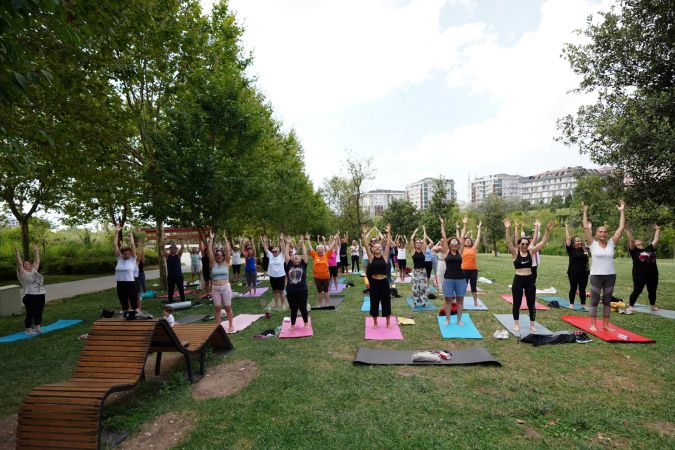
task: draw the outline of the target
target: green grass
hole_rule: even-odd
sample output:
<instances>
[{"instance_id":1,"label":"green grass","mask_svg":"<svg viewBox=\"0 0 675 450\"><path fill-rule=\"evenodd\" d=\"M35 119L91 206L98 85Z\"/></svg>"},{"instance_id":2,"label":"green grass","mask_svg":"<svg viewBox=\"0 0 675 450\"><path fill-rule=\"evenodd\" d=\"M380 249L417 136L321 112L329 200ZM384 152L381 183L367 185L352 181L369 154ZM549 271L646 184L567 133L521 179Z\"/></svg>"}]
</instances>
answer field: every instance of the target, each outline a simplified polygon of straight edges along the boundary
<instances>
[{"instance_id":1,"label":"green grass","mask_svg":"<svg viewBox=\"0 0 675 450\"><path fill-rule=\"evenodd\" d=\"M346 289L346 299L337 311L313 311L314 337L305 339L256 341L250 338L254 333L279 325L284 313L275 311L271 320L261 320L245 331L230 337L236 349L224 357L212 356L209 365L241 359L255 360L260 375L246 388L232 397L195 401L178 368L162 382L145 382L130 396L105 409L105 425L110 428L134 431L150 418L169 411L193 411L196 416L195 428L179 447L184 449L235 448L622 448L673 448L674 396L673 321L640 313L629 316L612 315L613 323L657 340L656 344L609 344L596 339L592 344L535 347L517 342L513 337L506 341L495 341L491 334L501 326L491 314L510 312L510 305L497 297L508 292L513 270L508 256L479 255L480 275L498 280L494 286L481 285L487 292L480 296L491 311L471 313L472 319L485 338L481 341L442 340L433 312L415 313L416 326L403 328L404 341L367 342L363 339L362 280L353 277L358 287ZM25 394L36 385L69 378L83 344L76 337L85 333L102 308L117 305L113 290L98 294L86 295L48 305L45 322L61 318L81 318L84 324L26 341L2 345L1 368L5 395L0 398L0 417L17 411ZM504 367L439 367L353 366L352 359L359 346L402 349L462 348L481 344L500 360ZM556 287L563 298L567 288L566 257L543 256L538 279L539 288ZM675 310L675 260L660 260L659 306ZM630 260L616 260L618 276L616 295L627 300L631 287ZM552 330L573 329L558 318L569 310L538 311L538 320ZM234 299L235 313L260 312L259 299ZM0 318L0 336L22 328L22 318ZM403 299L394 299L393 313L406 316L411 313ZM159 300L145 301L145 308L159 316ZM177 314L211 313L210 307L204 306ZM403 297L411 291L409 285L398 285ZM646 291L639 301L646 304ZM670 434L657 431L668 427Z\"/></svg>"}]
</instances>

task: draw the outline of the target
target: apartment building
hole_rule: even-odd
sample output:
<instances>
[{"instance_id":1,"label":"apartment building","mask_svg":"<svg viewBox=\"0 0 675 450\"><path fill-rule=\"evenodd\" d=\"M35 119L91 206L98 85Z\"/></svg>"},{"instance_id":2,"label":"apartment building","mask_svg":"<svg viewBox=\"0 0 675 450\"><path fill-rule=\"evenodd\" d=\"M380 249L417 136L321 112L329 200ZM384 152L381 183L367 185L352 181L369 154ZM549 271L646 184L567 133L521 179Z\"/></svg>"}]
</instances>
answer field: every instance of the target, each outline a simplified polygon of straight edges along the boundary
<instances>
[{"instance_id":1,"label":"apartment building","mask_svg":"<svg viewBox=\"0 0 675 450\"><path fill-rule=\"evenodd\" d=\"M522 177L518 175L500 174L497 174L473 179L470 185L471 204L475 205L479 203L489 196L494 195L504 198L518 198L520 195L520 180Z\"/></svg>"},{"instance_id":2,"label":"apartment building","mask_svg":"<svg viewBox=\"0 0 675 450\"><path fill-rule=\"evenodd\" d=\"M603 176L607 175L611 173L611 168L588 169L578 166L576 167L569 167L547 171L520 179L520 198L527 201L531 204L548 204L556 196L564 198L572 194L577 184L577 177L588 174L597 174Z\"/></svg>"},{"instance_id":3,"label":"apartment building","mask_svg":"<svg viewBox=\"0 0 675 450\"><path fill-rule=\"evenodd\" d=\"M406 186L405 194L411 202L419 210L427 209L433 196L438 178L424 178L424 179L417 181ZM444 179L444 184L447 191L447 199L450 200L455 201L457 196L456 195L454 180L450 179Z\"/></svg>"},{"instance_id":4,"label":"apartment building","mask_svg":"<svg viewBox=\"0 0 675 450\"><path fill-rule=\"evenodd\" d=\"M406 199L406 191L377 189L362 194L361 199L361 207L371 218L377 216L382 216L384 210L388 208L389 204L394 200Z\"/></svg>"}]
</instances>

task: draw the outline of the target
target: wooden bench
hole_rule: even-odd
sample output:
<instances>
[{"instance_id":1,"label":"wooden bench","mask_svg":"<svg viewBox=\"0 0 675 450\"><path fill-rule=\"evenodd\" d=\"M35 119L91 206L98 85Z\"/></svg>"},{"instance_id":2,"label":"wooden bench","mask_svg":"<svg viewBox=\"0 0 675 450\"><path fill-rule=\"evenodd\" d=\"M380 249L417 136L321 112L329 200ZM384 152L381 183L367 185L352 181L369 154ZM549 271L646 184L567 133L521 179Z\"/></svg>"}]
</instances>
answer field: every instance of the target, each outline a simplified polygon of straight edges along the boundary
<instances>
[{"instance_id":1,"label":"wooden bench","mask_svg":"<svg viewBox=\"0 0 675 450\"><path fill-rule=\"evenodd\" d=\"M213 325L181 326L174 332L165 320L136 320L102 319L94 322L72 378L65 382L36 387L27 395L19 410L17 437L17 449L42 448L95 449L100 448L101 434L101 420L104 402L109 394L133 389L143 378L146 360L151 349L179 352L185 356L189 380L192 380L191 357L199 354L201 358L200 374L204 371L203 362L206 343L210 344L217 350L231 350L232 346L223 328Z\"/></svg>"}]
</instances>

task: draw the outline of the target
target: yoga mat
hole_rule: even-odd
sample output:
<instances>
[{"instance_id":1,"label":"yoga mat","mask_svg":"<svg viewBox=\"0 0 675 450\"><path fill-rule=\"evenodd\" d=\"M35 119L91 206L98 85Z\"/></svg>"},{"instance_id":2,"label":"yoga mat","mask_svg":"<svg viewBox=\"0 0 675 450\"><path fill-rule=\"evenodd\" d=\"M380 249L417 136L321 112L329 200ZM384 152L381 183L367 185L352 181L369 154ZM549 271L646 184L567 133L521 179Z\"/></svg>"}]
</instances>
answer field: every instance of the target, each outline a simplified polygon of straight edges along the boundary
<instances>
[{"instance_id":1,"label":"yoga mat","mask_svg":"<svg viewBox=\"0 0 675 450\"><path fill-rule=\"evenodd\" d=\"M329 289L329 294L334 294L341 293L346 287L346 285L344 284L338 283L337 289L336 289L334 284L332 283L331 282Z\"/></svg>"},{"instance_id":2,"label":"yoga mat","mask_svg":"<svg viewBox=\"0 0 675 450\"><path fill-rule=\"evenodd\" d=\"M189 324L202 321L206 318L210 316L206 315L188 315L176 320L178 324Z\"/></svg>"},{"instance_id":3,"label":"yoga mat","mask_svg":"<svg viewBox=\"0 0 675 450\"><path fill-rule=\"evenodd\" d=\"M484 311L488 310L488 307L484 304L480 298L477 299L478 305L479 306L474 305L473 297L471 296L466 296L464 297L463 308L465 310L469 310Z\"/></svg>"},{"instance_id":4,"label":"yoga mat","mask_svg":"<svg viewBox=\"0 0 675 450\"><path fill-rule=\"evenodd\" d=\"M172 310L176 311L177 310L187 309L192 307L192 303L189 301L186 301L182 302L177 302L164 305L173 309Z\"/></svg>"},{"instance_id":5,"label":"yoga mat","mask_svg":"<svg viewBox=\"0 0 675 450\"><path fill-rule=\"evenodd\" d=\"M387 328L385 322L385 318L378 318L378 328L373 328L373 317L365 317L365 340L404 340L395 315L390 317L390 328Z\"/></svg>"},{"instance_id":6,"label":"yoga mat","mask_svg":"<svg viewBox=\"0 0 675 450\"><path fill-rule=\"evenodd\" d=\"M473 347L464 349L450 350L452 358L449 360L442 360L439 362L412 362L412 355L422 350L391 350L366 348L360 347L357 352L353 364L382 365L479 365L502 366L484 347Z\"/></svg>"},{"instance_id":7,"label":"yoga mat","mask_svg":"<svg viewBox=\"0 0 675 450\"><path fill-rule=\"evenodd\" d=\"M338 284L346 284L347 282L347 278L345 277L340 277L338 280Z\"/></svg>"},{"instance_id":8,"label":"yoga mat","mask_svg":"<svg viewBox=\"0 0 675 450\"><path fill-rule=\"evenodd\" d=\"M196 291L192 290L187 289L189 290L184 290L184 296L186 296ZM180 298L177 289L174 293L173 299ZM162 298L166 299L168 298L168 294L169 293L158 296L158 298Z\"/></svg>"},{"instance_id":9,"label":"yoga mat","mask_svg":"<svg viewBox=\"0 0 675 450\"><path fill-rule=\"evenodd\" d=\"M509 294L503 294L499 297L511 304L513 304L513 299L511 295ZM535 301L535 309L538 310L550 310L550 308L539 303ZM520 310L527 310L527 304L524 295L521 303Z\"/></svg>"},{"instance_id":10,"label":"yoga mat","mask_svg":"<svg viewBox=\"0 0 675 450\"><path fill-rule=\"evenodd\" d=\"M397 277L394 281L393 283L397 284L410 284L412 280L412 277L410 276L406 276L404 280L401 280L400 277Z\"/></svg>"},{"instance_id":11,"label":"yoga mat","mask_svg":"<svg viewBox=\"0 0 675 450\"><path fill-rule=\"evenodd\" d=\"M432 311L437 309L435 305L433 304L431 300L428 300L425 306L413 306L413 298L411 297L406 297L406 301L411 310L415 312L424 311Z\"/></svg>"},{"instance_id":12,"label":"yoga mat","mask_svg":"<svg viewBox=\"0 0 675 450\"><path fill-rule=\"evenodd\" d=\"M244 294L240 295L239 299L240 298L256 298L260 297L265 294L268 290L268 289L269 288L266 287L262 288L257 288L255 294L251 293Z\"/></svg>"},{"instance_id":13,"label":"yoga mat","mask_svg":"<svg viewBox=\"0 0 675 450\"><path fill-rule=\"evenodd\" d=\"M304 326L304 323L301 317L296 320L295 330L291 331L289 329L291 325L290 317L285 317L282 323L282 330L279 336L280 339L287 338L292 338L309 337L313 336L313 332L311 318L309 318L307 326Z\"/></svg>"},{"instance_id":14,"label":"yoga mat","mask_svg":"<svg viewBox=\"0 0 675 450\"><path fill-rule=\"evenodd\" d=\"M334 310L344 301L345 297L343 296L330 296L329 299L328 305L318 306L311 305L311 310Z\"/></svg>"},{"instance_id":15,"label":"yoga mat","mask_svg":"<svg viewBox=\"0 0 675 450\"><path fill-rule=\"evenodd\" d=\"M364 296L364 300L361 308L361 312L370 312L370 297L368 296ZM381 303L379 306L379 310L381 313Z\"/></svg>"},{"instance_id":16,"label":"yoga mat","mask_svg":"<svg viewBox=\"0 0 675 450\"><path fill-rule=\"evenodd\" d=\"M548 303L552 301L557 301L561 307L561 308L565 308L569 309L570 304L569 300L561 298L562 297L552 296L541 296L543 297L538 297L542 300L547 302ZM574 310L577 311L583 310L581 304L575 302L574 306Z\"/></svg>"},{"instance_id":17,"label":"yoga mat","mask_svg":"<svg viewBox=\"0 0 675 450\"><path fill-rule=\"evenodd\" d=\"M264 314L239 314L233 318L233 323L234 331L231 332L227 331L229 325L227 320L221 321L221 327L228 333L236 333L245 329L249 327L253 323L264 316Z\"/></svg>"},{"instance_id":18,"label":"yoga mat","mask_svg":"<svg viewBox=\"0 0 675 450\"><path fill-rule=\"evenodd\" d=\"M462 316L463 326L457 326L457 316L452 314L450 324L446 326L445 324L446 316L437 316L437 318L441 333L443 338L447 339L454 338L477 339L483 339L479 331L473 323L468 313L463 313Z\"/></svg>"},{"instance_id":19,"label":"yoga mat","mask_svg":"<svg viewBox=\"0 0 675 450\"><path fill-rule=\"evenodd\" d=\"M671 319L675 319L675 311L670 310L660 309L657 311L652 311L648 305L634 304L634 310L640 312L667 318Z\"/></svg>"},{"instance_id":20,"label":"yoga mat","mask_svg":"<svg viewBox=\"0 0 675 450\"><path fill-rule=\"evenodd\" d=\"M512 314L494 314L494 317L513 335L517 337L525 336L531 334L529 327L530 327L530 319L525 315L521 314L519 318L520 327L520 331L518 334L512 329L515 324ZM553 333L548 329L539 323L535 321L535 334L542 335L552 335Z\"/></svg>"},{"instance_id":21,"label":"yoga mat","mask_svg":"<svg viewBox=\"0 0 675 450\"><path fill-rule=\"evenodd\" d=\"M23 331L17 332L6 336L0 337L0 343L7 343L16 341L21 340L33 338L40 335L53 331L69 327L78 324L82 322L82 320L74 320L60 319L48 325L42 327L43 332L34 334L27 334Z\"/></svg>"},{"instance_id":22,"label":"yoga mat","mask_svg":"<svg viewBox=\"0 0 675 450\"><path fill-rule=\"evenodd\" d=\"M651 343L656 341L652 339L633 333L610 323L610 326L616 330L613 332L607 331L601 328L602 324L602 318L597 318L597 323L598 331L590 331L590 324L591 318L587 316L571 316L567 315L561 317L562 320L575 326L594 336L595 336L607 342L634 343Z\"/></svg>"}]
</instances>

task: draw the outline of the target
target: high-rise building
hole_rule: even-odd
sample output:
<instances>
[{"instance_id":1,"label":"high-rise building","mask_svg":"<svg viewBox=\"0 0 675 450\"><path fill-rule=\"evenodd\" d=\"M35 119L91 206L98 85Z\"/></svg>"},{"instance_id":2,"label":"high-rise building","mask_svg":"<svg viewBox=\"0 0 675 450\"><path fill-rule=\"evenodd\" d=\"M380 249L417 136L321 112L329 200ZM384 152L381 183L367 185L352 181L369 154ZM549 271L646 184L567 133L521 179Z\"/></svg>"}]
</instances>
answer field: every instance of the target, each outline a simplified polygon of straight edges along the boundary
<instances>
[{"instance_id":1,"label":"high-rise building","mask_svg":"<svg viewBox=\"0 0 675 450\"><path fill-rule=\"evenodd\" d=\"M547 171L520 179L520 196L523 200L527 200L531 204L543 204L550 203L553 198L557 196L563 199L572 194L577 184L577 177L581 175L590 174L597 174L603 176L611 173L611 168L592 169L588 169L579 166L575 167L569 167Z\"/></svg>"},{"instance_id":2,"label":"high-rise building","mask_svg":"<svg viewBox=\"0 0 675 450\"><path fill-rule=\"evenodd\" d=\"M405 191L376 189L362 194L361 199L361 208L368 213L369 217L382 216L384 210L388 208L389 204L394 200L406 199L406 193Z\"/></svg>"},{"instance_id":3,"label":"high-rise building","mask_svg":"<svg viewBox=\"0 0 675 450\"><path fill-rule=\"evenodd\" d=\"M474 179L470 186L471 202L474 206L490 195L495 195L502 198L518 198L520 195L520 182L521 176L517 175L501 174L496 174Z\"/></svg>"},{"instance_id":4,"label":"high-rise building","mask_svg":"<svg viewBox=\"0 0 675 450\"><path fill-rule=\"evenodd\" d=\"M19 223L17 219L11 214L7 214L5 217L4 221L1 220L1 218L0 218L0 222L3 222L8 227L19 227Z\"/></svg>"},{"instance_id":5,"label":"high-rise building","mask_svg":"<svg viewBox=\"0 0 675 450\"><path fill-rule=\"evenodd\" d=\"M437 178L426 178L407 185L405 193L407 197L415 207L419 210L427 209L434 194L437 180ZM456 192L454 186L454 180L450 179L443 179L447 194L446 198L449 200L456 201Z\"/></svg>"}]
</instances>

